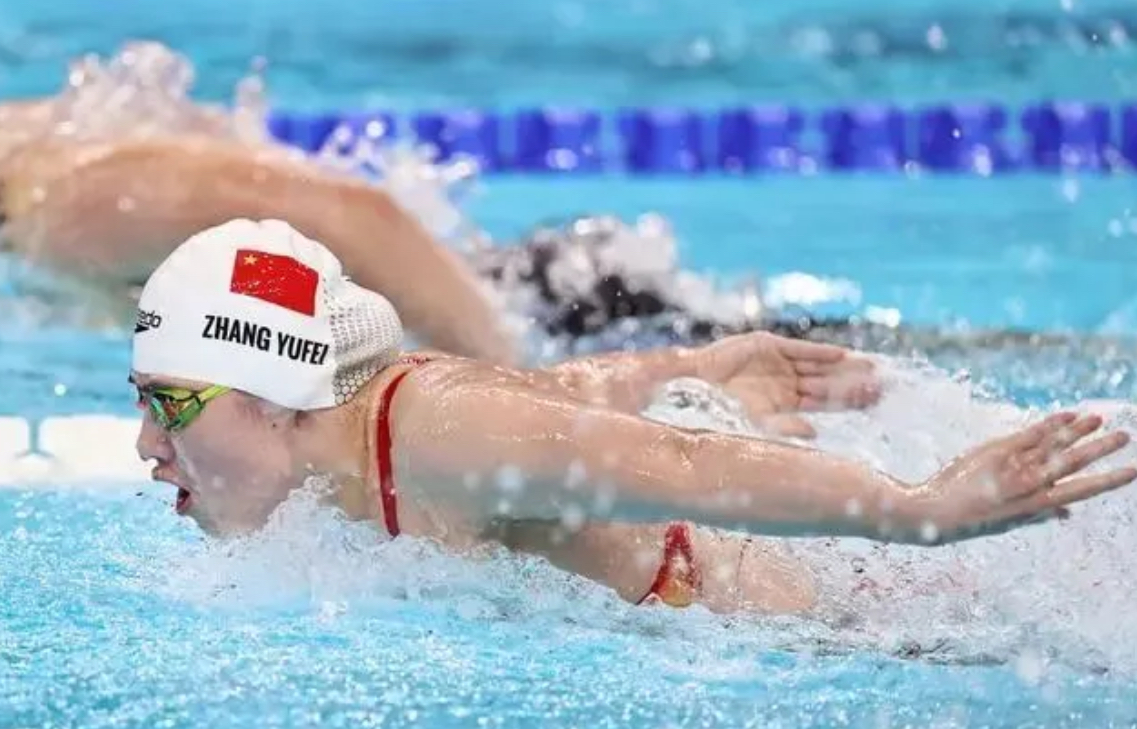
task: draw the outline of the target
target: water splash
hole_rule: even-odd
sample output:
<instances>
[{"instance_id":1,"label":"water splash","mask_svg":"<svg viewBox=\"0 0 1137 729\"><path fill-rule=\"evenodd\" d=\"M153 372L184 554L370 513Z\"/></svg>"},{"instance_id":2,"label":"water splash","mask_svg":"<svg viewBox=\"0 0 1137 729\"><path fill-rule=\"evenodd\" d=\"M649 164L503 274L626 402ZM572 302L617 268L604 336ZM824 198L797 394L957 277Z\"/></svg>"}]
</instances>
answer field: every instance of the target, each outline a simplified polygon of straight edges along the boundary
<instances>
[{"instance_id":1,"label":"water splash","mask_svg":"<svg viewBox=\"0 0 1137 729\"><path fill-rule=\"evenodd\" d=\"M460 205L473 192L478 170L477 162L471 158L459 156L444 162L438 160L438 149L412 138L407 141L393 141L383 138L385 130L377 120L359 130L343 122L331 134L314 156L315 161L326 168L369 180L386 192L405 210L415 217L435 238L453 247L467 255L483 248L488 238L461 212Z\"/></svg>"},{"instance_id":2,"label":"water splash","mask_svg":"<svg viewBox=\"0 0 1137 729\"><path fill-rule=\"evenodd\" d=\"M94 53L82 56L71 63L65 85L51 101L51 121L44 133L89 141L109 139L123 135L138 136L192 133L222 136L250 143L263 143L267 140L266 125L267 103L264 83L260 77L264 64L258 60L249 74L237 84L231 111L191 99L196 72L190 60L159 42L131 41L123 45L116 53L105 59Z\"/></svg>"}]
</instances>

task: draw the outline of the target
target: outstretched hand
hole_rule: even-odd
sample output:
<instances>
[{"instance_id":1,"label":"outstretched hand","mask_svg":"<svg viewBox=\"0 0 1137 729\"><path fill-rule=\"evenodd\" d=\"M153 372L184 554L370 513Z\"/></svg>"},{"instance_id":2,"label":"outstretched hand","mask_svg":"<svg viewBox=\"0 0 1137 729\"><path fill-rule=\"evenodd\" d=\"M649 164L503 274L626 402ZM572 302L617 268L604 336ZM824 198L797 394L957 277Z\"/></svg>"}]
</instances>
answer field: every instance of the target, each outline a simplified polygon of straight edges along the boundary
<instances>
[{"instance_id":1,"label":"outstretched hand","mask_svg":"<svg viewBox=\"0 0 1137 729\"><path fill-rule=\"evenodd\" d=\"M839 346L791 339L765 332L757 332L729 337L698 350L700 378L718 385L741 402L753 423L762 429L786 436L813 438L817 433L807 421L795 412L833 410L868 407L879 400L881 389L872 361Z\"/></svg>"},{"instance_id":2,"label":"outstretched hand","mask_svg":"<svg viewBox=\"0 0 1137 729\"><path fill-rule=\"evenodd\" d=\"M1131 440L1125 432L1119 431L1084 440L1102 426L1102 418L1096 415L1084 416L1064 412L1053 415L1038 423L1011 435L988 442L962 455L925 483L916 493L918 511L925 520L924 532L912 542L943 543L1007 531L1025 523L1047 520L1063 514L1065 506L1123 486L1137 479L1137 469L1129 467L1093 474L1074 475L1124 447Z\"/></svg>"}]
</instances>

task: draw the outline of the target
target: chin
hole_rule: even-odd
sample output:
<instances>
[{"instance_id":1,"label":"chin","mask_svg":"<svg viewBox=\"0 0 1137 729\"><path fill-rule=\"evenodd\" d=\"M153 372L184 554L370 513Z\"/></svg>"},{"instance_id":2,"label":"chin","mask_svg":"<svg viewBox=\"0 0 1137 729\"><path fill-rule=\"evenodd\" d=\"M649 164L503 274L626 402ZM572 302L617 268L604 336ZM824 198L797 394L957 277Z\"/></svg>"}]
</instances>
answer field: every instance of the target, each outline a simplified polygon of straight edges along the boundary
<instances>
[{"instance_id":1,"label":"chin","mask_svg":"<svg viewBox=\"0 0 1137 729\"><path fill-rule=\"evenodd\" d=\"M213 519L206 513L199 508L191 508L181 515L191 520L202 531L208 536L213 537L222 537L226 535L224 529Z\"/></svg>"}]
</instances>

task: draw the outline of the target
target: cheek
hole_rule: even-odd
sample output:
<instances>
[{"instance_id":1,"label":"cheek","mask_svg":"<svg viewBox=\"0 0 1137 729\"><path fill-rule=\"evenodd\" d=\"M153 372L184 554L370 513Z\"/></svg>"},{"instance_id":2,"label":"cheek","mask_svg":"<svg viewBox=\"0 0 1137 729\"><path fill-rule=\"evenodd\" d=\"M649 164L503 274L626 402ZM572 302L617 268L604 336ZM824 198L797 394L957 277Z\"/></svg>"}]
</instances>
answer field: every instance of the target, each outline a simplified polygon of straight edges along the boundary
<instances>
[{"instance_id":1,"label":"cheek","mask_svg":"<svg viewBox=\"0 0 1137 729\"><path fill-rule=\"evenodd\" d=\"M302 479L293 470L287 447L278 437L253 437L248 433L208 437L203 433L195 436L191 430L175 446L179 465L190 479L199 496L199 506L221 521L235 521L250 526L258 526Z\"/></svg>"}]
</instances>

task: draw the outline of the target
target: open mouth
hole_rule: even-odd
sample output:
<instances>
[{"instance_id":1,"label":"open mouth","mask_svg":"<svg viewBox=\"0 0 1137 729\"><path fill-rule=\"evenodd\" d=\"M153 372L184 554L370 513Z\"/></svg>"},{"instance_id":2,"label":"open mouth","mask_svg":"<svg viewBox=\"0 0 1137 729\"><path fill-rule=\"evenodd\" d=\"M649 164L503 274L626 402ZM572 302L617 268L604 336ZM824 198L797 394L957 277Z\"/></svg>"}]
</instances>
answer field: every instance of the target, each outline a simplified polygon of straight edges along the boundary
<instances>
[{"instance_id":1,"label":"open mouth","mask_svg":"<svg viewBox=\"0 0 1137 729\"><path fill-rule=\"evenodd\" d=\"M190 505L192 497L191 492L184 488L179 487L178 490L175 505L175 510L179 515L185 513L188 509Z\"/></svg>"}]
</instances>

